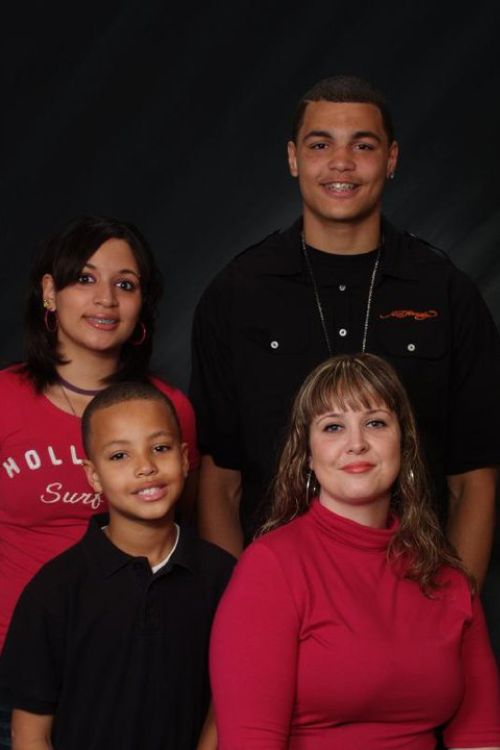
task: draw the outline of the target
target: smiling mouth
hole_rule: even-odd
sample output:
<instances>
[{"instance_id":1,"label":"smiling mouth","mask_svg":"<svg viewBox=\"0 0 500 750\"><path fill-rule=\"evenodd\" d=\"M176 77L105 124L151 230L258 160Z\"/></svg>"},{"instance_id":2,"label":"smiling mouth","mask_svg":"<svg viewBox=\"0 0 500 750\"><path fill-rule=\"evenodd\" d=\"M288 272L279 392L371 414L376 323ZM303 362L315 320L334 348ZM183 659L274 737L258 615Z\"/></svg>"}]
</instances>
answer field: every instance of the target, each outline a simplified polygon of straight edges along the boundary
<instances>
[{"instance_id":1,"label":"smiling mouth","mask_svg":"<svg viewBox=\"0 0 500 750\"><path fill-rule=\"evenodd\" d=\"M112 318L107 318L87 316L86 319L87 322L94 327L101 328L109 329L111 327L118 325L118 319Z\"/></svg>"},{"instance_id":2,"label":"smiling mouth","mask_svg":"<svg viewBox=\"0 0 500 750\"><path fill-rule=\"evenodd\" d=\"M353 463L341 467L344 472L356 474L364 473L371 470L374 466L373 464L366 462L361 462L357 463Z\"/></svg>"},{"instance_id":3,"label":"smiling mouth","mask_svg":"<svg viewBox=\"0 0 500 750\"><path fill-rule=\"evenodd\" d=\"M351 193L359 186L354 183L348 182L342 182L336 181L334 182L322 183L323 188L330 192L338 193L342 193L346 194Z\"/></svg>"},{"instance_id":4,"label":"smiling mouth","mask_svg":"<svg viewBox=\"0 0 500 750\"><path fill-rule=\"evenodd\" d=\"M133 493L138 496L142 499L148 501L154 501L160 499L164 496L166 487L163 485L156 485L154 486L146 487L138 490Z\"/></svg>"}]
</instances>

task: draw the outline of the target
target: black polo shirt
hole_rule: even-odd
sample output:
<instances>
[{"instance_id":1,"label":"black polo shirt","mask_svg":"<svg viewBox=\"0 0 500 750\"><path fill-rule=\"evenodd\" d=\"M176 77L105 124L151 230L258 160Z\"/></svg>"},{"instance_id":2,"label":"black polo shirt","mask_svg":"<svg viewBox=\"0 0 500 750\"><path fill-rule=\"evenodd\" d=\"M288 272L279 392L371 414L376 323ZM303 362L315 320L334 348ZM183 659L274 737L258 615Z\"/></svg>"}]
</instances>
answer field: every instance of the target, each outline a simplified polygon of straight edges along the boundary
<instances>
[{"instance_id":1,"label":"black polo shirt","mask_svg":"<svg viewBox=\"0 0 500 750\"><path fill-rule=\"evenodd\" d=\"M166 565L153 575L146 558L129 556L114 546L100 529L108 520L102 515L93 518L82 541L45 565L27 586L18 603L0 661L0 684L3 699L15 707L36 713L54 715L53 744L55 750L189 750L195 748L209 702L207 655L210 628L216 606L231 573L234 561L230 555L217 547L196 538L183 529L176 549Z\"/></svg>"},{"instance_id":2,"label":"black polo shirt","mask_svg":"<svg viewBox=\"0 0 500 750\"><path fill-rule=\"evenodd\" d=\"M212 455L217 466L241 470L243 479L242 524L249 535L256 525L256 512L274 468L294 394L310 370L329 356L309 275L305 266L300 241L299 221L287 231L274 234L235 258L213 281L200 300L194 320L191 396L196 408L201 452ZM499 463L500 455L500 341L495 325L475 285L441 252L384 222L382 251L373 294L366 350L383 356L394 365L407 388L417 416L432 474L442 497L445 490L445 476ZM375 253L343 257L309 251L334 353L360 351L369 288Z\"/></svg>"}]
</instances>

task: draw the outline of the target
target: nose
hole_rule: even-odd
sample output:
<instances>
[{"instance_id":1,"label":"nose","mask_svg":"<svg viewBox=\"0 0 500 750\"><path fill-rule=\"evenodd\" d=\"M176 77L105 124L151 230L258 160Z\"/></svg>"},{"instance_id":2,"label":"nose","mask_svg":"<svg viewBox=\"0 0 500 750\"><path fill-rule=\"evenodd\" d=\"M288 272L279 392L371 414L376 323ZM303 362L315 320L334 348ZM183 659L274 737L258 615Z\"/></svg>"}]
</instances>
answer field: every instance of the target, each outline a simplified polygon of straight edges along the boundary
<instances>
[{"instance_id":1,"label":"nose","mask_svg":"<svg viewBox=\"0 0 500 750\"><path fill-rule=\"evenodd\" d=\"M113 283L102 282L95 285L94 300L96 304L106 307L113 307L117 305L116 288Z\"/></svg>"},{"instance_id":2,"label":"nose","mask_svg":"<svg viewBox=\"0 0 500 750\"><path fill-rule=\"evenodd\" d=\"M144 477L151 476L157 473L158 470L155 462L152 457L150 453L146 453L138 457L135 472L138 477Z\"/></svg>"},{"instance_id":3,"label":"nose","mask_svg":"<svg viewBox=\"0 0 500 750\"><path fill-rule=\"evenodd\" d=\"M368 447L366 437L363 431L360 427L353 427L349 432L348 437L347 448L347 452L358 455L363 453L367 451Z\"/></svg>"},{"instance_id":4,"label":"nose","mask_svg":"<svg viewBox=\"0 0 500 750\"><path fill-rule=\"evenodd\" d=\"M344 171L353 169L355 165L351 152L347 145L338 145L331 149L328 162L329 169L335 169L340 171Z\"/></svg>"}]
</instances>

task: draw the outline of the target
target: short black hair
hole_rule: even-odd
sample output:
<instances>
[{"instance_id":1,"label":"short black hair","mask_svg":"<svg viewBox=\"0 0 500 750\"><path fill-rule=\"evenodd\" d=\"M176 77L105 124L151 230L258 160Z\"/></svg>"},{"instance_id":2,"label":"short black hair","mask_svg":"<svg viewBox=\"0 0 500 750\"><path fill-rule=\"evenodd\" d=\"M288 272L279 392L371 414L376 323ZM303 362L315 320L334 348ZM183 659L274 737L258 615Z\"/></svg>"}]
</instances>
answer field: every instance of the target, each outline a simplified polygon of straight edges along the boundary
<instances>
[{"instance_id":1,"label":"short black hair","mask_svg":"<svg viewBox=\"0 0 500 750\"><path fill-rule=\"evenodd\" d=\"M325 101L340 103L367 103L372 104L378 108L380 112L389 143L393 142L395 135L392 117L386 100L381 91L365 80L353 75L337 75L319 81L306 92L297 105L292 125L292 139L295 143L303 121L306 108L310 102Z\"/></svg>"},{"instance_id":2,"label":"short black hair","mask_svg":"<svg viewBox=\"0 0 500 750\"><path fill-rule=\"evenodd\" d=\"M117 404L135 400L156 401L165 405L171 417L178 438L181 439L181 431L179 419L172 401L161 391L149 382L139 381L123 381L111 385L102 391L88 404L83 413L81 422L82 440L86 455L90 458L89 449L91 434L91 424L92 416L98 411Z\"/></svg>"},{"instance_id":3,"label":"short black hair","mask_svg":"<svg viewBox=\"0 0 500 750\"><path fill-rule=\"evenodd\" d=\"M48 330L45 324L42 294L42 278L47 273L53 277L56 289L60 290L76 282L85 264L103 243L111 239L122 239L129 245L139 268L142 299L140 321L130 340L122 345L118 371L108 381L146 378L151 356L155 321L162 290L161 274L148 243L138 228L130 223L113 218L99 215L86 215L72 219L44 242L33 264L30 279L25 317L25 370L39 392L57 380L56 365L64 363L57 350L57 334L55 330ZM139 346L134 346L132 342L141 340L142 323L148 333Z\"/></svg>"}]
</instances>

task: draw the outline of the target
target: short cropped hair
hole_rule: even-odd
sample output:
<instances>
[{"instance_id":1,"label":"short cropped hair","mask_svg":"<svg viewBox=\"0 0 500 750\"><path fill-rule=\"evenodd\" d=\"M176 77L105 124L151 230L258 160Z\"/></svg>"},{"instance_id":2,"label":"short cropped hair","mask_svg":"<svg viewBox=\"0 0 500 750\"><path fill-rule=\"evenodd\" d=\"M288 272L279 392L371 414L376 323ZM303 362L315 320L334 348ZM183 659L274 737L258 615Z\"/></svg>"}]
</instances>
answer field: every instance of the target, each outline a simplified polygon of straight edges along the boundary
<instances>
[{"instance_id":1,"label":"short cropped hair","mask_svg":"<svg viewBox=\"0 0 500 750\"><path fill-rule=\"evenodd\" d=\"M92 418L95 413L103 409L118 404L136 400L156 401L165 405L171 417L176 433L176 437L181 438L181 429L177 413L171 400L162 392L149 382L135 381L123 381L111 385L102 391L88 404L83 413L81 425L83 446L87 457L90 457L89 449L92 431L91 424Z\"/></svg>"},{"instance_id":2,"label":"short cropped hair","mask_svg":"<svg viewBox=\"0 0 500 750\"><path fill-rule=\"evenodd\" d=\"M386 100L382 92L367 81L358 77L350 75L338 75L321 80L305 93L297 106L292 125L292 140L296 142L303 121L306 108L310 102L324 101L338 103L367 103L372 104L378 108L380 112L389 143L393 142L395 136L392 117Z\"/></svg>"}]
</instances>

